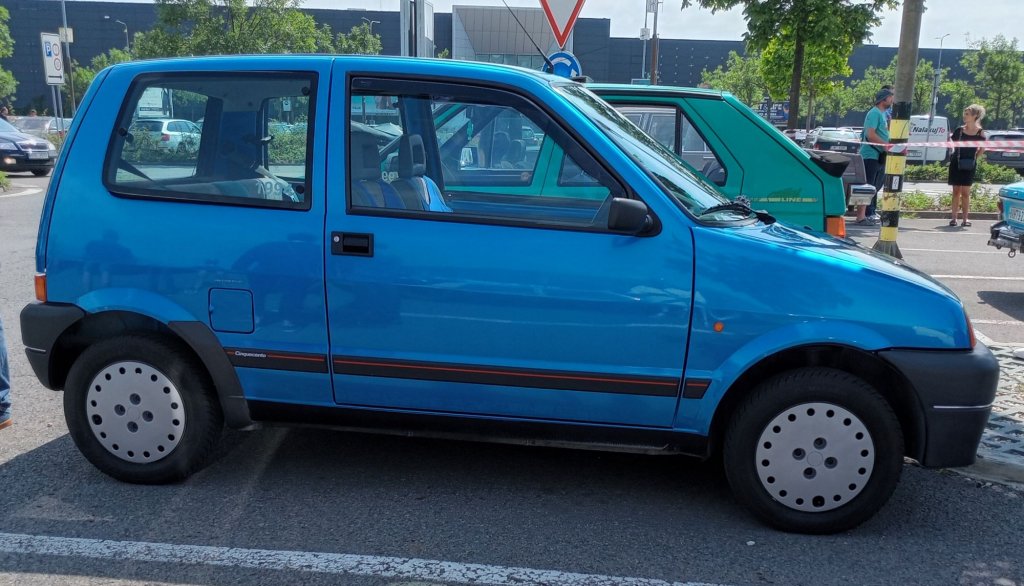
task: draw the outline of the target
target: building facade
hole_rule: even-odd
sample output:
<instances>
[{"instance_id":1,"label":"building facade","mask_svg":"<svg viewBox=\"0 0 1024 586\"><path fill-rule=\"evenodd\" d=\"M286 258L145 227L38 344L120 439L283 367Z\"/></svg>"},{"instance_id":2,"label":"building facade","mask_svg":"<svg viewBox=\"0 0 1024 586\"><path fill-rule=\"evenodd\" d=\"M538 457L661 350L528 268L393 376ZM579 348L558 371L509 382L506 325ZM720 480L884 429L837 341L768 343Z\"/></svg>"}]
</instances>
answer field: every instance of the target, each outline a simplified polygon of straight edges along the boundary
<instances>
[{"instance_id":1,"label":"building facade","mask_svg":"<svg viewBox=\"0 0 1024 586\"><path fill-rule=\"evenodd\" d=\"M534 42L547 55L559 49L540 9L522 8L454 6L452 13L433 13L433 34L437 52L447 51L452 58L512 64L538 69L545 61L534 46ZM56 32L62 23L61 3L53 0L3 0L11 15L9 25L15 44L13 57L2 61L4 68L12 72L19 83L15 108L21 110L32 107L49 109L50 88L45 84L39 34L43 32ZM125 47L125 27L129 35L151 29L157 18L151 3L66 1L68 26L75 31L70 56L79 63L88 64L92 58L114 48ZM650 68L641 62L650 51L639 38L611 37L609 19L579 18L567 45L581 63L584 75L601 82L628 83ZM745 52L742 41L693 40L662 38L659 48L659 82L666 85L699 86L702 71L724 65L730 51ZM329 25L334 33L345 32L364 22L372 22L373 31L381 36L383 55L401 54L400 18L398 12L345 9L305 9L320 24ZM886 67L897 53L897 48L865 45L856 49L849 60L856 79L869 67ZM942 62L955 77L965 78L959 62L964 50L945 49ZM920 49L919 59L936 60L938 49ZM858 123L862 113L851 113L843 123Z\"/></svg>"}]
</instances>

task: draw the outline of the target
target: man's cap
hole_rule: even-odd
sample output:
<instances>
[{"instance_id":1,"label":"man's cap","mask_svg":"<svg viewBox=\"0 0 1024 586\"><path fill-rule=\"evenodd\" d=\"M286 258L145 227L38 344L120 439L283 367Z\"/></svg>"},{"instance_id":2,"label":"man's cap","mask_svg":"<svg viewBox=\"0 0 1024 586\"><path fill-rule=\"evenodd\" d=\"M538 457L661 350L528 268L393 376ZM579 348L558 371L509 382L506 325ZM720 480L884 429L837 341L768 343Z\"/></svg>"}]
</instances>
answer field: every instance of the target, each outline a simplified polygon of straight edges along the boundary
<instances>
[{"instance_id":1,"label":"man's cap","mask_svg":"<svg viewBox=\"0 0 1024 586\"><path fill-rule=\"evenodd\" d=\"M894 93L891 89L883 88L876 93L875 98L875 105L881 102L887 98L894 95Z\"/></svg>"}]
</instances>

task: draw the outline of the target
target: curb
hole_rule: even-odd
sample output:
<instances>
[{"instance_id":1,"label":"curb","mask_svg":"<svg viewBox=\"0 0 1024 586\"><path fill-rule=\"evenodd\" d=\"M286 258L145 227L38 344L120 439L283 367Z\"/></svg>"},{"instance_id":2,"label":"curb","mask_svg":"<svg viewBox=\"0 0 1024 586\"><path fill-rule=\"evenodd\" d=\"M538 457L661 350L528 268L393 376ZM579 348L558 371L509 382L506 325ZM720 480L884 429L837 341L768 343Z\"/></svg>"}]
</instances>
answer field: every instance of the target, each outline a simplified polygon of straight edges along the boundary
<instances>
[{"instance_id":1,"label":"curb","mask_svg":"<svg viewBox=\"0 0 1024 586\"><path fill-rule=\"evenodd\" d=\"M951 215L951 210L900 210L901 216L910 219L949 219ZM970 216L972 220L998 220L998 214L994 212L971 212ZM856 218L856 213L848 211L845 215L846 218ZM913 218L908 217L912 214Z\"/></svg>"}]
</instances>

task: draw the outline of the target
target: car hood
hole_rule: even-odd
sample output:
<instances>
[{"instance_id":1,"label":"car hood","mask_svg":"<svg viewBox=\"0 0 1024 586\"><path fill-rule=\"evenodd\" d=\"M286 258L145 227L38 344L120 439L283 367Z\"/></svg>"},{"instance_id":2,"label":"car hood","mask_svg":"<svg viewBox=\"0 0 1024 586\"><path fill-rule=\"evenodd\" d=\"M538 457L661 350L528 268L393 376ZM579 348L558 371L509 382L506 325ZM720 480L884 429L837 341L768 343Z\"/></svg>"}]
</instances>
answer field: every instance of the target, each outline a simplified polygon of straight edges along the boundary
<instances>
[{"instance_id":1,"label":"car hood","mask_svg":"<svg viewBox=\"0 0 1024 586\"><path fill-rule=\"evenodd\" d=\"M0 140L10 142L20 142L29 141L34 143L43 141L39 137L22 132L0 132Z\"/></svg>"}]
</instances>

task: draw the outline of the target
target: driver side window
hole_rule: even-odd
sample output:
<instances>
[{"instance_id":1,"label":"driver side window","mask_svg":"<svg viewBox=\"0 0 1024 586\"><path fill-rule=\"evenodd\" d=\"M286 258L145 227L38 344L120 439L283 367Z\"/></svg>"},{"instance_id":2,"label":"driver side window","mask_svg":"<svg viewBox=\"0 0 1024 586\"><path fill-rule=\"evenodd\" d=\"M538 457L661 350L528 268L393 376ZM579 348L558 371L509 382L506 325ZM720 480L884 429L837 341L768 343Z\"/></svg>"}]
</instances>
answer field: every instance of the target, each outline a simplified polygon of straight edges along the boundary
<instances>
[{"instance_id":1,"label":"driver side window","mask_svg":"<svg viewBox=\"0 0 1024 586\"><path fill-rule=\"evenodd\" d=\"M409 211L443 213L446 219L485 219L493 221L592 228L606 225L604 205L613 197L623 197L626 191L590 153L557 123L528 100L515 94L461 85L404 82L399 80L355 79L353 88L349 138L350 194L353 209L376 208L405 214ZM383 103L394 107L394 139L385 145L374 139L383 133L383 124L363 118L364 104Z\"/></svg>"}]
</instances>

